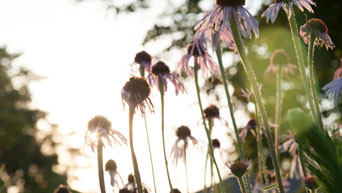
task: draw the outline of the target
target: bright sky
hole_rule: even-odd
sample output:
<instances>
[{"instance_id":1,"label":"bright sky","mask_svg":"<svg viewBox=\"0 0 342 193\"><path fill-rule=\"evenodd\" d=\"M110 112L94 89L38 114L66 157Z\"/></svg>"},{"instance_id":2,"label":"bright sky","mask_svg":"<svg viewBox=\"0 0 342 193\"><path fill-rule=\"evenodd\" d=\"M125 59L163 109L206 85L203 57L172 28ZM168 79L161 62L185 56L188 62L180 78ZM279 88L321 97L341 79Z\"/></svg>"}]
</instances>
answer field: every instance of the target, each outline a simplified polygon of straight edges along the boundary
<instances>
[{"instance_id":1,"label":"bright sky","mask_svg":"<svg viewBox=\"0 0 342 193\"><path fill-rule=\"evenodd\" d=\"M82 192L99 192L98 184L96 155L91 152L89 148L84 147L84 136L87 127L87 123L93 116L98 114L103 115L112 121L112 126L128 137L128 111L123 109L120 93L122 87L129 78L130 74L130 65L134 59L135 53L144 49L153 55L159 53L160 46L152 45L142 48L141 43L147 30L153 25L154 18L158 15L159 7L164 6L163 1L154 1L152 11L143 11L138 14L115 16L106 12L103 4L99 1L76 3L72 0L1 0L0 5L0 46L6 46L10 52L23 52L22 56L17 60L16 65L22 65L30 69L35 73L46 78L31 84L31 90L33 94L33 101L32 106L49 112L48 121L58 124L58 132L66 138L60 139L55 139L63 142L64 146L58 149L60 166L54 170L62 172L66 165L72 168L67 171L69 178L68 183L72 188ZM166 145L169 153L176 138L174 133L176 128L183 124L193 128L193 135L205 142L205 135L202 127L196 125L200 117L196 103L193 82L186 82L187 95L175 97L172 86L166 94ZM160 124L160 101L158 93L154 91L151 98L156 107L155 115L148 115L148 121L156 174L158 192L169 192L168 184L162 154ZM153 186L142 116L138 112L135 117L134 130L136 151L143 181L153 190ZM133 171L128 147L122 148L105 148L105 160L114 159L118 164L118 170L126 181L127 175ZM189 156L189 175L191 192L202 189L203 175L198 169L204 166L204 152ZM186 191L183 165L176 167L171 165L171 177L174 185L182 191ZM227 130L218 124L213 136L220 139L224 148L229 148L231 144L226 136ZM70 166L70 155L65 153L65 147L80 148L83 156L75 158L78 167ZM248 118L243 117L243 113L241 109L237 113L240 126L244 125ZM224 177L228 177L228 169L219 161L220 168ZM207 106L215 101L214 96L204 99L203 105ZM220 114L228 120L228 111L225 103ZM174 64L182 56L178 54L176 59L165 61L173 63L169 66L174 69ZM43 131L48 129L44 128L44 124L40 124ZM219 92L223 92L223 88L218 88ZM107 172L105 178L109 177ZM70 136L66 135L75 132Z\"/></svg>"}]
</instances>

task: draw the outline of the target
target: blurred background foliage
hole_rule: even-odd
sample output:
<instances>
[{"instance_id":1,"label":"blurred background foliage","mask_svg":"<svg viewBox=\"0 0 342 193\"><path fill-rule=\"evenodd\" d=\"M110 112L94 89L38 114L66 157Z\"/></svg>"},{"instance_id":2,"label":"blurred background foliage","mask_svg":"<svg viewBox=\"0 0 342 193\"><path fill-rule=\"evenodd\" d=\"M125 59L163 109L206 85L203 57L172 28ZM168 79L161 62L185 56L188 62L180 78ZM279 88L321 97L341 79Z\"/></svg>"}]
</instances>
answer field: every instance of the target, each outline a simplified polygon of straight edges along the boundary
<instances>
[{"instance_id":1,"label":"blurred background foliage","mask_svg":"<svg viewBox=\"0 0 342 193\"><path fill-rule=\"evenodd\" d=\"M0 172L0 192L14 186L19 189L20 192L29 193L29 192L40 193L52 192L60 184L66 184L67 178L66 174L58 174L52 170L58 163L58 158L56 152L57 143L52 139L57 136L56 130L56 126L51 124L47 124L52 130L46 133L40 133L37 127L37 123L44 120L47 114L39 109L34 109L30 107L31 98L31 94L28 88L29 83L33 80L38 80L37 76L27 69L13 67L12 62L21 56L18 54L8 53L6 46L0 49L0 164L3 168Z\"/></svg>"}]
</instances>

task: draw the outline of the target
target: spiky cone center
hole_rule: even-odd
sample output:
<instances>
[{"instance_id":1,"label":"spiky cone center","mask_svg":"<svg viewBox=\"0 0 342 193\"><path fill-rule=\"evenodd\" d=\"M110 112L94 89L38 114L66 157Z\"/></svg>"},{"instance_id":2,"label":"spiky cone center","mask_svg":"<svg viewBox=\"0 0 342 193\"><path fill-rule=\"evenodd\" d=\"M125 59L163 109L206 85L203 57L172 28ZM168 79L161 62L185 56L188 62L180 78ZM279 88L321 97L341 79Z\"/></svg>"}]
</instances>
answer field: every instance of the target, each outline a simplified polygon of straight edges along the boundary
<instances>
[{"instance_id":1,"label":"spiky cone center","mask_svg":"<svg viewBox=\"0 0 342 193\"><path fill-rule=\"evenodd\" d=\"M170 74L170 70L169 68L164 62L160 61L158 62L154 65L153 65L152 69L152 73L156 75L162 74L160 75Z\"/></svg>"},{"instance_id":2,"label":"spiky cone center","mask_svg":"<svg viewBox=\"0 0 342 193\"><path fill-rule=\"evenodd\" d=\"M231 171L233 174L234 175L239 178L243 176L247 171L247 169L249 165L250 164L247 164L244 162L239 161L241 162L236 162L230 165L230 167L229 167Z\"/></svg>"},{"instance_id":3,"label":"spiky cone center","mask_svg":"<svg viewBox=\"0 0 342 193\"><path fill-rule=\"evenodd\" d=\"M306 176L304 180L304 183L307 188L311 190L314 190L318 188L318 186L314 177L312 176Z\"/></svg>"},{"instance_id":4,"label":"spiky cone center","mask_svg":"<svg viewBox=\"0 0 342 193\"><path fill-rule=\"evenodd\" d=\"M115 161L111 159L110 160L109 159L105 165L105 171L107 171L111 170L116 171L117 169L117 165Z\"/></svg>"},{"instance_id":5,"label":"spiky cone center","mask_svg":"<svg viewBox=\"0 0 342 193\"><path fill-rule=\"evenodd\" d=\"M88 122L88 130L92 130L96 128L101 128L107 130L105 131L109 131L111 128L111 123L108 119L103 116L99 115L98 115L94 117Z\"/></svg>"},{"instance_id":6,"label":"spiky cone center","mask_svg":"<svg viewBox=\"0 0 342 193\"><path fill-rule=\"evenodd\" d=\"M241 6L245 5L245 0L216 0L216 5L225 6Z\"/></svg>"},{"instance_id":7,"label":"spiky cone center","mask_svg":"<svg viewBox=\"0 0 342 193\"><path fill-rule=\"evenodd\" d=\"M178 138L180 138L184 139L191 136L191 132L190 129L186 126L181 126L177 129L176 134Z\"/></svg>"},{"instance_id":8,"label":"spiky cone center","mask_svg":"<svg viewBox=\"0 0 342 193\"><path fill-rule=\"evenodd\" d=\"M145 51L140 51L142 52L138 52L135 57L134 61L139 64L147 63L151 63L151 56Z\"/></svg>"},{"instance_id":9,"label":"spiky cone center","mask_svg":"<svg viewBox=\"0 0 342 193\"><path fill-rule=\"evenodd\" d=\"M256 120L253 118L249 120L246 127L249 129L256 129L257 123L256 125Z\"/></svg>"},{"instance_id":10,"label":"spiky cone center","mask_svg":"<svg viewBox=\"0 0 342 193\"><path fill-rule=\"evenodd\" d=\"M207 107L204 111L205 116L207 119L211 119L220 117L219 109L218 107L214 105L211 105Z\"/></svg>"},{"instance_id":11,"label":"spiky cone center","mask_svg":"<svg viewBox=\"0 0 342 193\"><path fill-rule=\"evenodd\" d=\"M199 46L197 46L193 43L192 43L188 45L187 48L187 53L190 55L192 51L192 55L196 57L204 55L204 49Z\"/></svg>"},{"instance_id":12,"label":"spiky cone center","mask_svg":"<svg viewBox=\"0 0 342 193\"><path fill-rule=\"evenodd\" d=\"M129 104L138 105L138 104L142 104L148 97L150 93L150 88L145 78L141 77L131 77L129 81L127 82L126 83L123 88L123 91L129 93L129 96L128 100Z\"/></svg>"},{"instance_id":13,"label":"spiky cone center","mask_svg":"<svg viewBox=\"0 0 342 193\"><path fill-rule=\"evenodd\" d=\"M213 139L212 142L213 147L216 148L220 148L220 141L217 139Z\"/></svg>"},{"instance_id":14,"label":"spiky cone center","mask_svg":"<svg viewBox=\"0 0 342 193\"><path fill-rule=\"evenodd\" d=\"M310 19L305 23L304 27L311 31L318 31L322 33L326 33L327 35L328 31L328 28L324 21L320 19L316 18L312 18L314 19Z\"/></svg>"}]
</instances>

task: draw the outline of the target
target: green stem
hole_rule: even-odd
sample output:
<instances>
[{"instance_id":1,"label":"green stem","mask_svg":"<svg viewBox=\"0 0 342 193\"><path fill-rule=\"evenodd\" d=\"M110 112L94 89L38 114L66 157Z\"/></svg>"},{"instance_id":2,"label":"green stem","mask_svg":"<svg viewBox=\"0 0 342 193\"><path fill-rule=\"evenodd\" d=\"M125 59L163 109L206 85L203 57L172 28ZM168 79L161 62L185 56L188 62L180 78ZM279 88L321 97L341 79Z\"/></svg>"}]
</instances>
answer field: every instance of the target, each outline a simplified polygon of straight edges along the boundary
<instances>
[{"instance_id":1,"label":"green stem","mask_svg":"<svg viewBox=\"0 0 342 193\"><path fill-rule=\"evenodd\" d=\"M255 106L255 118L257 126L256 128L257 136L257 141L258 159L258 170L260 182L260 186L262 187L263 185L263 181L264 165L263 145L262 142L262 133L260 131L260 127L258 115L258 109L256 105Z\"/></svg>"},{"instance_id":2,"label":"green stem","mask_svg":"<svg viewBox=\"0 0 342 193\"><path fill-rule=\"evenodd\" d=\"M194 73L196 89L197 94L198 102L200 109L201 114L203 123L207 137L209 145L209 150L211 158L213 161L216 168L220 183L220 189L221 193L224 193L224 189L221 176L216 160L214 156L212 142L210 138L210 134L206 124L204 113L201 100L200 93L200 88L198 82L198 69L199 69L197 61L197 57L195 57L194 60L195 65L194 66Z\"/></svg>"},{"instance_id":3,"label":"green stem","mask_svg":"<svg viewBox=\"0 0 342 193\"><path fill-rule=\"evenodd\" d=\"M145 113L144 118L145 128L147 140L149 153L151 166L153 181L155 193L157 193L157 190L155 180L155 175L153 162L151 149L149 136L147 122L146 115ZM146 70L142 67L139 68L139 70L142 78L143 76L144 78L145 71Z\"/></svg>"},{"instance_id":4,"label":"green stem","mask_svg":"<svg viewBox=\"0 0 342 193\"><path fill-rule=\"evenodd\" d=\"M234 132L236 137L238 148L239 153L242 160L245 160L246 158L244 153L242 144L241 140L237 126L234 114L233 107L231 100L230 95L228 88L227 77L226 79L225 71L223 66L221 49L219 43L216 50L216 53L218 61L221 74L225 92L228 104L230 115L233 124ZM250 182L249 177L247 174L246 176L248 192L251 192Z\"/></svg>"},{"instance_id":5,"label":"green stem","mask_svg":"<svg viewBox=\"0 0 342 193\"><path fill-rule=\"evenodd\" d=\"M273 142L273 138L271 130L268 122L266 110L262 100L262 98L257 81L257 80L252 67L249 61L248 60L242 44L241 39L236 23L232 21L230 21L233 36L240 56L241 62L243 65L253 89L256 100L257 105L260 111L262 119L262 121L265 127L267 141L269 146L269 149L272 160L272 162L274 166L278 184L279 191L282 193L285 193L281 177L279 164L277 159Z\"/></svg>"},{"instance_id":6,"label":"green stem","mask_svg":"<svg viewBox=\"0 0 342 193\"><path fill-rule=\"evenodd\" d=\"M300 40L298 34L298 29L296 21L294 11L292 16L291 16L289 20L289 24L293 42L297 57L299 68L299 69L303 83L305 92L310 108L312 116L316 123L319 124L318 120L317 119L316 112L314 107L313 100L312 96L310 92L310 87L308 81L307 75L306 74L304 61L303 56L303 52L300 44Z\"/></svg>"},{"instance_id":7,"label":"green stem","mask_svg":"<svg viewBox=\"0 0 342 193\"><path fill-rule=\"evenodd\" d=\"M316 114L318 122L317 124L323 129L323 124L321 115L320 110L317 93L317 88L315 79L316 75L315 76L314 61L314 46L315 36L311 31L310 38L310 39L308 47L308 63L310 74L310 79L311 91L313 98L315 109Z\"/></svg>"},{"instance_id":8,"label":"green stem","mask_svg":"<svg viewBox=\"0 0 342 193\"><path fill-rule=\"evenodd\" d=\"M98 137L97 142L98 143L97 146L97 151L98 165L99 181L101 193L106 193L105 185L104 180L103 163L103 145L102 141L100 137Z\"/></svg>"},{"instance_id":9,"label":"green stem","mask_svg":"<svg viewBox=\"0 0 342 193\"><path fill-rule=\"evenodd\" d=\"M206 155L205 165L204 172L204 186L203 190L206 191L207 190L206 181L206 174L207 166L209 155L209 150Z\"/></svg>"},{"instance_id":10,"label":"green stem","mask_svg":"<svg viewBox=\"0 0 342 193\"><path fill-rule=\"evenodd\" d=\"M275 117L275 126L274 130L275 140L275 149L277 157L280 155L278 155L279 135L280 121L281 113L282 97L281 92L282 94L281 87L282 70L282 66L281 64L278 70L278 74L276 76L277 80L276 89L276 100Z\"/></svg>"},{"instance_id":11,"label":"green stem","mask_svg":"<svg viewBox=\"0 0 342 193\"><path fill-rule=\"evenodd\" d=\"M211 158L210 160L210 174L211 178L209 179L211 179L210 184L210 192L214 192L214 188L215 190L214 185L215 187L214 182L214 177L213 162ZM211 142L212 140L212 136L211 138L213 126L213 119L208 119L209 125L209 131Z\"/></svg>"},{"instance_id":12,"label":"green stem","mask_svg":"<svg viewBox=\"0 0 342 193\"><path fill-rule=\"evenodd\" d=\"M300 161L304 176L304 180L307 175L306 169L305 166L305 162L306 162L303 150L303 145L299 143L298 144L298 152Z\"/></svg>"},{"instance_id":13,"label":"green stem","mask_svg":"<svg viewBox=\"0 0 342 193\"><path fill-rule=\"evenodd\" d=\"M239 185L240 183L240 188L242 192L242 193L246 193L246 189L244 184L243 179L242 177L238 177Z\"/></svg>"},{"instance_id":14,"label":"green stem","mask_svg":"<svg viewBox=\"0 0 342 193\"><path fill-rule=\"evenodd\" d=\"M155 180L154 167L153 162L151 149L149 136L147 124L146 115L144 115L145 127L147 140L149 152L151 166L153 181L155 193L157 193L157 190Z\"/></svg>"},{"instance_id":15,"label":"green stem","mask_svg":"<svg viewBox=\"0 0 342 193\"><path fill-rule=\"evenodd\" d=\"M161 99L161 125L162 133L163 151L164 158L167 174L168 180L171 192L172 193L173 193L173 189L169 172L167 156L166 154L165 139L164 116L164 88L163 83L161 79L161 77L159 77L159 88Z\"/></svg>"},{"instance_id":16,"label":"green stem","mask_svg":"<svg viewBox=\"0 0 342 193\"><path fill-rule=\"evenodd\" d=\"M136 182L138 187L138 191L139 193L143 193L142 185L141 180L139 169L135 153L133 143L133 120L135 109L134 107L130 106L129 111L129 138L131 154L134 170Z\"/></svg>"}]
</instances>

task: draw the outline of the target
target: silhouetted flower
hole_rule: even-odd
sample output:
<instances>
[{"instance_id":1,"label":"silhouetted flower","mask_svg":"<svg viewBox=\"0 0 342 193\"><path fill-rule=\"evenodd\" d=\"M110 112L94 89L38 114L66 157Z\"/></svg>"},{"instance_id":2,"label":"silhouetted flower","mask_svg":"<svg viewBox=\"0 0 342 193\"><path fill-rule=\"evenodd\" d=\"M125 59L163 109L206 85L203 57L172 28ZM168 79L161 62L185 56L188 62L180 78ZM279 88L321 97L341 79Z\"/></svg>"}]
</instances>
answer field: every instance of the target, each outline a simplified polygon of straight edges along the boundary
<instances>
[{"instance_id":1,"label":"silhouetted flower","mask_svg":"<svg viewBox=\"0 0 342 193\"><path fill-rule=\"evenodd\" d=\"M184 158L188 148L188 147L190 141L192 145L197 145L198 143L197 139L194 138L191 134L191 133L190 129L186 126L181 126L177 129L176 134L178 138L175 142L171 151L171 155L173 155L173 161L177 166L178 160L179 159Z\"/></svg>"},{"instance_id":2,"label":"silhouetted flower","mask_svg":"<svg viewBox=\"0 0 342 193\"><path fill-rule=\"evenodd\" d=\"M182 193L177 189L178 188L174 189L171 191L170 192L170 193L174 192L172 193Z\"/></svg>"},{"instance_id":3,"label":"silhouetted flower","mask_svg":"<svg viewBox=\"0 0 342 193\"><path fill-rule=\"evenodd\" d=\"M279 69L283 70L282 71L282 75L285 77L289 74L294 74L294 70L298 69L297 68L297 66L291 63L289 55L282 49L275 49L270 58L270 63L266 70L265 71L265 75L271 74L273 75L278 74Z\"/></svg>"},{"instance_id":4,"label":"silhouetted flower","mask_svg":"<svg viewBox=\"0 0 342 193\"><path fill-rule=\"evenodd\" d=\"M106 118L102 116L98 115L94 117L88 122L88 129L86 133L85 138L86 143L90 146L93 152L94 152L95 148L97 145L97 138L101 138L102 142L104 139L110 147L114 144L122 145L120 144L124 143L122 144L127 144L127 139L119 132L111 128L111 122Z\"/></svg>"},{"instance_id":5,"label":"silhouetted flower","mask_svg":"<svg viewBox=\"0 0 342 193\"><path fill-rule=\"evenodd\" d=\"M60 186L58 187L54 190L54 193L71 193L71 192L68 186L64 185L60 184L62 185L58 185Z\"/></svg>"},{"instance_id":6,"label":"silhouetted flower","mask_svg":"<svg viewBox=\"0 0 342 193\"><path fill-rule=\"evenodd\" d=\"M239 178L240 177L242 177L247 171L248 166L249 168L250 162L251 161L242 162L244 161L237 161L232 164L230 163L226 163L226 166L231 170L232 174Z\"/></svg>"},{"instance_id":7,"label":"silhouetted flower","mask_svg":"<svg viewBox=\"0 0 342 193\"><path fill-rule=\"evenodd\" d=\"M150 72L151 66L151 60L152 60L150 55L145 51L142 51L137 53L134 60L135 62L136 63L140 65L140 68L144 68L147 72Z\"/></svg>"},{"instance_id":8,"label":"silhouetted flower","mask_svg":"<svg viewBox=\"0 0 342 193\"><path fill-rule=\"evenodd\" d=\"M131 77L128 82L126 82L121 92L122 101L127 103L130 107L131 108L135 109L136 108L140 109L142 114L144 115L146 103L152 113L153 111L153 105L149 97L150 92L150 88L145 78L141 77Z\"/></svg>"},{"instance_id":9,"label":"silhouetted flower","mask_svg":"<svg viewBox=\"0 0 342 193\"><path fill-rule=\"evenodd\" d=\"M135 180L135 176L133 174L129 174L128 177L128 183L126 184L124 190L125 188L125 192L127 190L131 193L136 193L137 191L137 185ZM143 192L145 193L149 193L150 191L148 187L147 188L146 184L143 184Z\"/></svg>"},{"instance_id":10,"label":"silhouetted flower","mask_svg":"<svg viewBox=\"0 0 342 193\"><path fill-rule=\"evenodd\" d=\"M280 8L284 8L283 9L287 14L289 19L290 17L291 19L292 12L294 11L293 6L293 4L297 6L303 13L305 7L308 11L312 13L314 12L311 6L312 5L316 6L316 3L312 0L274 0L275 3L271 4L263 13L261 16L262 17L266 17L266 22L267 24L270 19L273 24L276 19L278 15ZM288 4L288 9L287 7Z\"/></svg>"},{"instance_id":11,"label":"silhouetted flower","mask_svg":"<svg viewBox=\"0 0 342 193\"><path fill-rule=\"evenodd\" d=\"M218 119L221 123L222 124L227 127L228 127L228 122L220 116L220 112L218 107L215 105L209 105L208 107L204 109L204 112L205 118L209 120L213 123L214 123L214 119Z\"/></svg>"},{"instance_id":12,"label":"silhouetted flower","mask_svg":"<svg viewBox=\"0 0 342 193\"><path fill-rule=\"evenodd\" d=\"M123 185L123 181L120 174L118 173L117 169L117 165L115 161L111 159L110 160L109 159L105 165L105 171L108 171L110 176L110 183L112 187L116 187L115 186L119 188L120 187L118 183L118 179L120 179L122 185Z\"/></svg>"},{"instance_id":13,"label":"silhouetted flower","mask_svg":"<svg viewBox=\"0 0 342 193\"><path fill-rule=\"evenodd\" d=\"M160 89L159 82L159 77L162 81L164 90L165 92L167 89L167 79L174 85L176 94L177 96L179 91L180 92L184 93L186 92L184 86L183 82L173 73L171 73L169 68L164 62L160 61L153 65L152 68L152 73L149 74L148 77L149 84L152 86L156 86L159 90Z\"/></svg>"},{"instance_id":14,"label":"silhouetted flower","mask_svg":"<svg viewBox=\"0 0 342 193\"><path fill-rule=\"evenodd\" d=\"M194 29L195 29L196 33L195 37L201 37L203 33L215 34L219 36L225 33L231 33L230 23L228 20L235 22L243 38L252 38L252 32L257 39L259 35L259 29L257 20L242 6L245 4L245 0L216 0L216 6L212 10L205 14L204 18L196 25ZM230 42L234 42L234 40L230 39ZM230 38L232 38L232 36L226 35Z\"/></svg>"},{"instance_id":15,"label":"silhouetted flower","mask_svg":"<svg viewBox=\"0 0 342 193\"><path fill-rule=\"evenodd\" d=\"M311 190L314 190L318 188L318 185L317 184L314 176L306 176L304 180L304 184L305 186L306 187Z\"/></svg>"},{"instance_id":16,"label":"silhouetted flower","mask_svg":"<svg viewBox=\"0 0 342 193\"><path fill-rule=\"evenodd\" d=\"M298 180L300 179L304 179L304 174L302 168L301 161L300 163L300 158L298 154L298 145L295 141L294 135L290 133L287 137L288 137L288 140L283 143L280 147L280 151L283 152L289 152L293 157L290 166L290 170L289 175L290 179L294 179L293 178Z\"/></svg>"},{"instance_id":17,"label":"silhouetted flower","mask_svg":"<svg viewBox=\"0 0 342 193\"><path fill-rule=\"evenodd\" d=\"M256 136L256 130L257 124L255 119L253 118L251 118L248 122L246 126L242 129L240 131L239 135L243 142L244 140L245 142L248 132L252 132L251 133L255 138Z\"/></svg>"},{"instance_id":18,"label":"silhouetted flower","mask_svg":"<svg viewBox=\"0 0 342 193\"><path fill-rule=\"evenodd\" d=\"M315 36L314 45L319 47L325 46L328 51L329 47L331 49L333 49L335 46L331 40L330 36L328 34L328 28L326 24L320 19L316 18L312 18L314 19L309 19L305 24L300 27L300 35L303 39L306 44L310 44L309 43L311 35L314 35Z\"/></svg>"},{"instance_id":19,"label":"silhouetted flower","mask_svg":"<svg viewBox=\"0 0 342 193\"><path fill-rule=\"evenodd\" d=\"M207 52L207 50L205 46L201 44L196 44L193 42L187 46L187 52L181 59L177 66L176 71L181 75L183 71L185 74L189 76L193 76L194 74L193 68L195 67L189 67L189 62L191 57L194 57L194 60L197 64L198 70L201 69L203 75L204 75L208 72L209 72L214 76L218 78L220 78L220 74L219 67L211 58Z\"/></svg>"}]
</instances>

